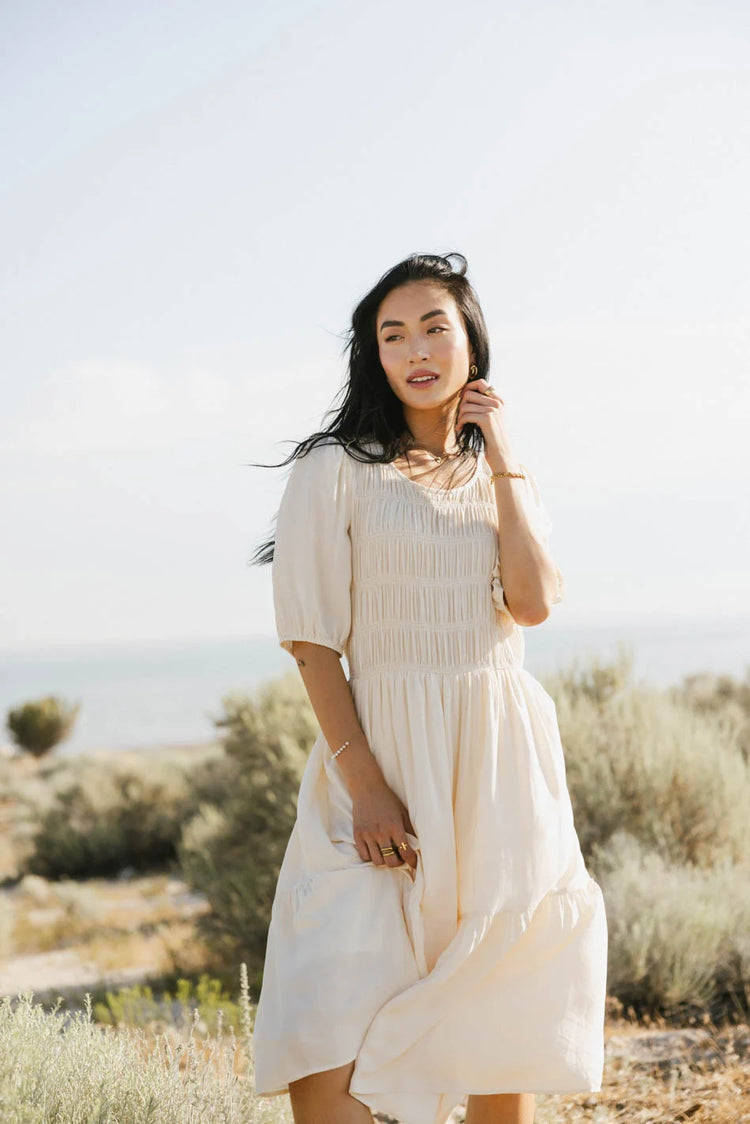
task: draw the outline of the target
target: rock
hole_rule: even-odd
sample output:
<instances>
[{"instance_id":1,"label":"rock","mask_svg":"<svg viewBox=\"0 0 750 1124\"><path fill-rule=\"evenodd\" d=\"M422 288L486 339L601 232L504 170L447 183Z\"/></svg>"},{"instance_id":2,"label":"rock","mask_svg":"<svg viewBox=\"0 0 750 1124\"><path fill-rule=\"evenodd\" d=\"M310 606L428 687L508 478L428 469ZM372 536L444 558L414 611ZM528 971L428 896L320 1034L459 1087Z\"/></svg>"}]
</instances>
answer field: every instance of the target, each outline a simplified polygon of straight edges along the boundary
<instances>
[{"instance_id":1,"label":"rock","mask_svg":"<svg viewBox=\"0 0 750 1124\"><path fill-rule=\"evenodd\" d=\"M651 1031L630 1035L614 1035L606 1042L605 1051L608 1057L623 1058L636 1066L649 1068L655 1066L664 1069L669 1069L682 1064L706 1063L723 1059L724 1052L713 1035L707 1030L698 1028L669 1031Z\"/></svg>"}]
</instances>

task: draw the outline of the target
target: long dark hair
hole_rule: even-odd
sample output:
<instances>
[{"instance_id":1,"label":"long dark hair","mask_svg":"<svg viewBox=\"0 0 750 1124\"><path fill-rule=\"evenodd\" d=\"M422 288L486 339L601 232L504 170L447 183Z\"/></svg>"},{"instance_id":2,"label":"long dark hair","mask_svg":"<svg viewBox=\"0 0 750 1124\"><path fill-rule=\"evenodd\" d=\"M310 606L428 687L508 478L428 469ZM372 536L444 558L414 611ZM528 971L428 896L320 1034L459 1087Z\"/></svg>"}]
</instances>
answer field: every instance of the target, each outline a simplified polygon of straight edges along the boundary
<instances>
[{"instance_id":1,"label":"long dark hair","mask_svg":"<svg viewBox=\"0 0 750 1124\"><path fill-rule=\"evenodd\" d=\"M336 397L344 397L329 425L298 443L287 459L276 465L252 465L256 467L283 467L319 444L341 443L354 459L376 463L388 463L407 453L412 436L404 417L402 403L390 387L379 357L376 326L377 309L391 290L413 281L429 281L442 287L454 300L462 315L477 371L475 378L489 378L490 354L488 334L479 301L466 275L468 261L461 253L451 252L445 255L412 254L385 273L376 284L358 303L353 313L351 325L345 335L344 355L348 351L348 377ZM462 427L457 439L461 453L476 453L484 447L483 433L478 425L470 423ZM272 563L275 539L273 535L258 547L252 555L251 565ZM374 440L383 450L364 447ZM324 417L335 412L335 404Z\"/></svg>"}]
</instances>

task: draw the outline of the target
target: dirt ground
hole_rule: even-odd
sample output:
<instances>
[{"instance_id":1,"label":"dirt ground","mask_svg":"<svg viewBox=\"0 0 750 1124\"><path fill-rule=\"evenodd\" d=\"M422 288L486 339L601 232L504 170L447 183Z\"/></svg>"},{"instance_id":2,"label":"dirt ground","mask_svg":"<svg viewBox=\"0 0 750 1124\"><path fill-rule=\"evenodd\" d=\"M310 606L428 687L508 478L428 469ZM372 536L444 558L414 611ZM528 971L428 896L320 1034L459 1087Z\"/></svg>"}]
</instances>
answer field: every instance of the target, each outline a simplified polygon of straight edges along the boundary
<instances>
[{"instance_id":1,"label":"dirt ground","mask_svg":"<svg viewBox=\"0 0 750 1124\"><path fill-rule=\"evenodd\" d=\"M130 875L115 880L93 879L80 884L72 881L50 882L35 876L26 876L15 886L0 889L0 910L4 919L3 947L0 951L0 994L17 994L31 989L38 998L81 992L88 988L126 986L182 968L201 967L200 946L196 936L195 921L209 906L180 879L158 874L137 877Z\"/></svg>"}]
</instances>

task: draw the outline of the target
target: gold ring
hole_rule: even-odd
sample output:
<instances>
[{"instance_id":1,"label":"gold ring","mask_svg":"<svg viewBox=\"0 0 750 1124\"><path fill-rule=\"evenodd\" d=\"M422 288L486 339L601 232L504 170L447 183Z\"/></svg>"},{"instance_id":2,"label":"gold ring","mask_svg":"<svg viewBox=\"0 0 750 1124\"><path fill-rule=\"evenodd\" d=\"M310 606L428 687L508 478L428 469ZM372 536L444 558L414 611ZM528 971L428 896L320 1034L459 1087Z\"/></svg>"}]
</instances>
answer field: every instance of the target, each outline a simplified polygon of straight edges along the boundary
<instances>
[{"instance_id":1,"label":"gold ring","mask_svg":"<svg viewBox=\"0 0 750 1124\"><path fill-rule=\"evenodd\" d=\"M381 855L389 855L395 853L395 849L392 847L388 847L384 849L380 848L379 847Z\"/></svg>"},{"instance_id":2,"label":"gold ring","mask_svg":"<svg viewBox=\"0 0 750 1124\"><path fill-rule=\"evenodd\" d=\"M399 845L399 849L405 850L409 847L407 841L402 841Z\"/></svg>"},{"instance_id":3,"label":"gold ring","mask_svg":"<svg viewBox=\"0 0 750 1124\"><path fill-rule=\"evenodd\" d=\"M495 394L495 388L489 385L483 393L486 395Z\"/></svg>"}]
</instances>

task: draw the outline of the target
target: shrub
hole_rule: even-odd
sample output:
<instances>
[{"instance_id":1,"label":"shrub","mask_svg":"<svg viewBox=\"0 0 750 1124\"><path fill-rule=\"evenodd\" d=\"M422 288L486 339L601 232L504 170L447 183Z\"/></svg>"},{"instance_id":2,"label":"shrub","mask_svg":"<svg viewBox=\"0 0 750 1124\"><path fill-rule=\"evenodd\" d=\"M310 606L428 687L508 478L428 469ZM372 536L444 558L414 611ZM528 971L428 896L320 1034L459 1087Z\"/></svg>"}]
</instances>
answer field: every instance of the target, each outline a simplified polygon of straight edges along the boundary
<instances>
[{"instance_id":1,"label":"shrub","mask_svg":"<svg viewBox=\"0 0 750 1124\"><path fill-rule=\"evenodd\" d=\"M100 1023L118 1026L147 1027L159 1022L185 1028L191 1025L197 1010L204 1032L215 1034L220 1025L237 1028L241 1026L241 1008L225 989L221 981L203 973L197 982L182 978L178 979L174 996L167 990L156 997L149 986L140 984L105 992L105 1001L94 1004L94 1016Z\"/></svg>"},{"instance_id":2,"label":"shrub","mask_svg":"<svg viewBox=\"0 0 750 1124\"><path fill-rule=\"evenodd\" d=\"M699 711L671 693L654 688L629 683L627 660L580 674L567 671L547 682L555 699L562 741L565 750L568 782L582 848L586 857L622 829L672 863L688 863L707 868L720 861L741 862L750 844L750 768L737 744L735 720L722 709Z\"/></svg>"},{"instance_id":3,"label":"shrub","mask_svg":"<svg viewBox=\"0 0 750 1124\"><path fill-rule=\"evenodd\" d=\"M243 978L239 1001L241 1032L240 1037L218 1025L215 1035L201 1035L197 1029L201 1013L196 1010L192 1023L175 1038L174 1033L148 1033L141 1029L102 1027L93 1022L90 1002L85 1012L70 1014L56 1008L48 1013L29 993L14 1001L7 997L0 1001L0 1097L3 1124L40 1124L51 1120L74 1124L195 1124L216 1120L229 1124L287 1124L291 1119L286 1098L261 1099L254 1093L251 1013L246 974Z\"/></svg>"},{"instance_id":4,"label":"shrub","mask_svg":"<svg viewBox=\"0 0 750 1124\"><path fill-rule=\"evenodd\" d=\"M703 1008L747 1010L750 1005L750 871L746 865L726 863L712 871L671 863L625 832L614 834L605 846L595 848L591 864L605 894L609 933L608 991L639 1014L662 1012L676 1017Z\"/></svg>"},{"instance_id":5,"label":"shrub","mask_svg":"<svg viewBox=\"0 0 750 1124\"><path fill-rule=\"evenodd\" d=\"M25 871L50 879L110 876L127 867L142 870L158 867L175 858L177 841L184 822L194 810L194 797L185 768L144 754L139 761L115 757L82 761L77 776L56 792L48 807L41 811L31 838L31 850L25 860Z\"/></svg>"},{"instance_id":6,"label":"shrub","mask_svg":"<svg viewBox=\"0 0 750 1124\"><path fill-rule=\"evenodd\" d=\"M717 675L705 672L684 677L678 686L670 688L668 692L672 698L682 701L695 710L702 713L710 712L720 714L734 729L734 736L737 744L746 759L750 759L750 667L747 667L744 680L738 681L726 674Z\"/></svg>"},{"instance_id":7,"label":"shrub","mask_svg":"<svg viewBox=\"0 0 750 1124\"><path fill-rule=\"evenodd\" d=\"M81 704L77 703L69 705L55 696L48 696L39 700L31 701L9 711L6 720L7 729L18 746L36 757L41 757L70 735Z\"/></svg>"},{"instance_id":8,"label":"shrub","mask_svg":"<svg viewBox=\"0 0 750 1124\"><path fill-rule=\"evenodd\" d=\"M160 866L164 860L148 858L133 808L139 790L143 800L162 800L162 790L177 786L185 805L173 832L171 855L182 824L195 813L201 796L194 779L210 772L209 763L222 755L221 747L217 744L185 748L167 748L146 752L128 751L46 758L36 762L25 756L5 763L6 769L0 768L0 814L10 829L0 833L0 874L15 879L35 869L51 878L98 876L131 867ZM107 862L102 864L91 846L92 839L102 842ZM168 796L165 809L169 818L175 813L174 800ZM142 822L144 829L153 827L151 811ZM135 846L135 855L128 852L132 841ZM123 778L132 778L131 783L123 783ZM68 807L74 818L68 820Z\"/></svg>"},{"instance_id":9,"label":"shrub","mask_svg":"<svg viewBox=\"0 0 750 1124\"><path fill-rule=\"evenodd\" d=\"M226 757L221 767L214 767L213 787L222 793L221 808L204 800L199 811L183 831L178 852L184 875L195 888L205 894L214 910L198 922L220 954L245 960L257 967L262 963L276 882L288 839L296 816L297 795L307 756L319 729L303 684L294 672L261 688L254 698L229 696L223 700L224 713L214 720L217 727L224 730L223 743Z\"/></svg>"}]
</instances>

